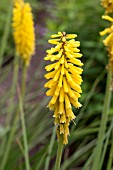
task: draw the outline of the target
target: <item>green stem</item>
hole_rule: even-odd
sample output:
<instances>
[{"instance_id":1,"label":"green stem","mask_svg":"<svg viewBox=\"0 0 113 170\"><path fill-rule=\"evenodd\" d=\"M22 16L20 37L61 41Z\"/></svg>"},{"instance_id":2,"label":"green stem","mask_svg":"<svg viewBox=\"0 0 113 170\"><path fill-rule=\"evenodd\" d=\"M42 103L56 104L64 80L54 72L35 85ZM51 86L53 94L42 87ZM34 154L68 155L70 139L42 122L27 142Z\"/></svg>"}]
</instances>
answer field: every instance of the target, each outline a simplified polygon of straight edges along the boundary
<instances>
[{"instance_id":1,"label":"green stem","mask_svg":"<svg viewBox=\"0 0 113 170\"><path fill-rule=\"evenodd\" d=\"M3 36L1 45L0 50L1 48L0 53L0 67L1 67L3 59L3 57L7 43L7 41L10 29L10 24L12 12L12 3L10 3L8 14L6 18L7 18L5 27Z\"/></svg>"},{"instance_id":2,"label":"green stem","mask_svg":"<svg viewBox=\"0 0 113 170\"><path fill-rule=\"evenodd\" d=\"M27 70L26 66L24 65L23 67L22 80L21 92L18 93L19 101L20 115L22 127L23 135L24 150L25 163L26 165L26 170L30 170L30 165L29 156L29 152L27 139L27 135L25 122L24 107L23 107L25 95L26 82Z\"/></svg>"},{"instance_id":3,"label":"green stem","mask_svg":"<svg viewBox=\"0 0 113 170\"><path fill-rule=\"evenodd\" d=\"M24 149L25 149L24 152L26 166L26 170L30 170L29 155L28 147L27 136L25 122L25 120L23 108L22 96L20 94L19 96L19 100L20 114L22 127L23 135Z\"/></svg>"},{"instance_id":4,"label":"green stem","mask_svg":"<svg viewBox=\"0 0 113 170\"><path fill-rule=\"evenodd\" d=\"M56 126L54 126L54 127L51 138L50 143L48 148L48 152L47 157L45 163L45 170L49 170L49 164L50 160L53 147L55 141L56 131Z\"/></svg>"},{"instance_id":5,"label":"green stem","mask_svg":"<svg viewBox=\"0 0 113 170\"><path fill-rule=\"evenodd\" d=\"M21 93L23 102L24 104L26 90L26 84L27 72L27 68L25 64L23 64L22 77L21 89Z\"/></svg>"},{"instance_id":6,"label":"green stem","mask_svg":"<svg viewBox=\"0 0 113 170\"><path fill-rule=\"evenodd\" d=\"M63 144L63 136L61 134L59 137L59 142L58 146L57 155L55 167L55 170L60 170L60 166L62 154Z\"/></svg>"},{"instance_id":7,"label":"green stem","mask_svg":"<svg viewBox=\"0 0 113 170\"><path fill-rule=\"evenodd\" d=\"M108 115L110 107L111 97L112 92L110 88L111 84L112 74L110 70L108 71L107 80L106 89L104 101L103 111L102 114L100 127L98 136L97 141L97 145L94 152L95 152L95 155L93 163L92 170L99 170L100 159L101 157L102 150L103 144L103 140L106 128L107 120Z\"/></svg>"}]
</instances>

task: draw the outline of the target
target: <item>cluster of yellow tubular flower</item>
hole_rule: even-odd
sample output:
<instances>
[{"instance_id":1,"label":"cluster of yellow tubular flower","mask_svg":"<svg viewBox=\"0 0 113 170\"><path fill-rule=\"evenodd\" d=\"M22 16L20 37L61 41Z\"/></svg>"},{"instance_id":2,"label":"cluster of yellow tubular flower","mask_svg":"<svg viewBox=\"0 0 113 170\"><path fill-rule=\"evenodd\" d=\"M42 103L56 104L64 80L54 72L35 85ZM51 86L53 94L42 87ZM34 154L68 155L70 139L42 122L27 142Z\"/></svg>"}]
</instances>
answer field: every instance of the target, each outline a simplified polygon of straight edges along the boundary
<instances>
[{"instance_id":1,"label":"cluster of yellow tubular flower","mask_svg":"<svg viewBox=\"0 0 113 170\"><path fill-rule=\"evenodd\" d=\"M16 50L18 54L22 57L26 65L29 66L30 61L31 57L34 53L35 49L35 39L34 26L32 13L31 8L29 3L24 3L24 1L22 0L14 0L13 17L13 21L12 25L13 29L13 34L16 47Z\"/></svg>"},{"instance_id":2,"label":"cluster of yellow tubular flower","mask_svg":"<svg viewBox=\"0 0 113 170\"><path fill-rule=\"evenodd\" d=\"M107 13L105 14L113 12L113 0L101 0L101 5L106 9L105 13Z\"/></svg>"},{"instance_id":3,"label":"cluster of yellow tubular flower","mask_svg":"<svg viewBox=\"0 0 113 170\"><path fill-rule=\"evenodd\" d=\"M55 125L58 125L57 132L57 134L58 138L61 133L63 136L63 144L67 144L68 142L69 128L70 121L75 119L75 116L72 110L72 105L76 107L77 108L81 107L81 105L78 101L78 98L80 98L82 91L80 86L82 82L81 72L82 74L83 69L77 66L81 66L84 64L78 59L83 56L81 55L83 54L79 53L81 51L77 48L80 46L80 42L75 40L74 38L78 36L75 34L69 34L58 32L58 34L52 35L51 34L51 38L48 42L57 46L50 48L52 49L47 50L47 56L43 59L52 61L53 63L51 64L46 66L45 69L49 72L45 76L46 79L50 79L45 85L44 87L49 89L46 93L47 96L52 96L52 98L49 103L48 107L52 110L54 111Z\"/></svg>"},{"instance_id":4,"label":"cluster of yellow tubular flower","mask_svg":"<svg viewBox=\"0 0 113 170\"><path fill-rule=\"evenodd\" d=\"M113 18L109 16L105 15L103 16L102 17L102 18L111 22L111 26L110 27L105 29L105 30L100 32L100 35L103 36L106 34L110 34L103 40L104 45L108 47L109 57L109 66L112 71L113 71Z\"/></svg>"}]
</instances>

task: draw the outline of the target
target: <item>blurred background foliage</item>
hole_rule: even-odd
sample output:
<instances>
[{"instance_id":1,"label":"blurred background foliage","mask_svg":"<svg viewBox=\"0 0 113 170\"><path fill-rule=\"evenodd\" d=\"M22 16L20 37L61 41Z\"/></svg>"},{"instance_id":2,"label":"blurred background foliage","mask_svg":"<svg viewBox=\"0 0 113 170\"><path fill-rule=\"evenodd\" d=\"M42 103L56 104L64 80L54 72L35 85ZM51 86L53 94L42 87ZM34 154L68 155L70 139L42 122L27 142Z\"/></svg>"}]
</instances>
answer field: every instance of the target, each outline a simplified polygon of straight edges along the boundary
<instances>
[{"instance_id":1,"label":"blurred background foliage","mask_svg":"<svg viewBox=\"0 0 113 170\"><path fill-rule=\"evenodd\" d=\"M33 8L34 20L35 20L36 40L36 54L33 58L28 72L27 85L27 89L24 106L25 108L25 115L28 139L30 160L32 170L41 170L54 169L54 164L57 147L57 142L53 132L53 123L52 112L46 108L49 99L45 96L45 91L43 87L45 80L43 77L45 72L43 67L47 64L43 59L45 55L45 50L49 47L47 41L52 33L56 33L59 31L65 31L68 33L75 33L79 36L75 39L81 42L81 52L83 55L82 62L84 63L83 82L82 86L83 92L82 96L80 100L83 106L79 111L73 108L77 117L76 122L76 126L72 123L70 127L70 131L69 144L65 146L63 154L61 170L89 170L91 169L97 136L100 124L100 118L102 111L106 80L107 53L102 42L102 39L98 33L105 28L109 24L101 19L101 17L104 13L104 9L100 5L99 0L92 1L88 0L63 0L63 3L59 0L28 0ZM23 150L22 133L19 115L15 126L13 124L16 112L12 113L11 120L8 125L6 122L9 110L12 106L16 110L17 104L17 98L15 95L15 103L9 107L11 93L10 91L12 83L13 72L14 44L12 36L11 20L10 16L10 22L6 21L9 15L11 0L1 0L0 5L0 48L4 42L3 35L6 34L6 45L3 52L3 56L2 67L0 71L0 92L1 96L0 103L0 163L5 159L5 150L9 145L9 153L7 153L7 159L5 169L12 170L21 170L25 169ZM103 158L101 162L102 170L106 169L108 160L111 141L111 132L112 128L108 127L112 118L113 110L113 102L108 119L107 130L104 138L105 142ZM9 138L10 132L14 126L15 130L12 142L10 144ZM20 74L18 79L20 82L21 72L21 66L19 72ZM6 28L7 34L4 32Z\"/></svg>"}]
</instances>

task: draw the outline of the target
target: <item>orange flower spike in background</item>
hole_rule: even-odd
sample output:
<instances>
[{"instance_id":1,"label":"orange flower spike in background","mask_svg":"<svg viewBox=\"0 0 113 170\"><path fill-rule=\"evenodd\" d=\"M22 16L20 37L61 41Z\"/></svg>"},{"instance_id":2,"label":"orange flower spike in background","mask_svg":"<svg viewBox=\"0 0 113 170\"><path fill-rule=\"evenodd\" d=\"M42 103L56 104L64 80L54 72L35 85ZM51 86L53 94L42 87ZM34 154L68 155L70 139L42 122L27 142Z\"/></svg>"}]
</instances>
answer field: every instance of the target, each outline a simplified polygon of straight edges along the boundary
<instances>
[{"instance_id":1,"label":"orange flower spike in background","mask_svg":"<svg viewBox=\"0 0 113 170\"><path fill-rule=\"evenodd\" d=\"M46 74L45 77L48 81L45 85L45 88L49 88L49 89L46 93L47 96L51 96L52 97L48 105L49 108L54 111L55 125L59 125L58 126L57 132L58 138L61 133L63 136L63 144L67 144L68 142L69 128L70 121L75 119L75 116L72 110L72 105L76 107L77 108L81 107L81 105L78 101L78 99L81 95L82 91L80 86L82 82L82 78L81 75L83 70L84 69L80 68L83 64L80 60L79 58L83 57L78 48L80 46L80 42L75 40L74 38L78 36L75 34L69 34L58 32L58 34L52 35L50 40L48 42L55 45L55 47L48 50L47 51L47 55L44 60L49 60L53 63L46 66L45 68L49 73Z\"/></svg>"},{"instance_id":2,"label":"orange flower spike in background","mask_svg":"<svg viewBox=\"0 0 113 170\"><path fill-rule=\"evenodd\" d=\"M14 0L13 17L13 21L12 25L13 29L13 34L16 47L16 50L19 55L24 61L26 66L29 66L30 61L31 57L35 52L35 35L34 26L33 17L30 5L29 3L24 3L24 1L22 0Z\"/></svg>"}]
</instances>

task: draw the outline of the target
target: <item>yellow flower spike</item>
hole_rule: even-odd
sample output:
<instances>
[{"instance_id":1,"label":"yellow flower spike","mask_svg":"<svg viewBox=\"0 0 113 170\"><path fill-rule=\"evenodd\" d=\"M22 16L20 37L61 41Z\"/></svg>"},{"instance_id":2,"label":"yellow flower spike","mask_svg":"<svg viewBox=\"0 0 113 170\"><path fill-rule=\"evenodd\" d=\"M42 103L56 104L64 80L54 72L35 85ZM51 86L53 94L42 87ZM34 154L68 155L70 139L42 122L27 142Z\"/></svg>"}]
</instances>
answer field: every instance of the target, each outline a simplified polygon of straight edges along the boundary
<instances>
[{"instance_id":1,"label":"yellow flower spike","mask_svg":"<svg viewBox=\"0 0 113 170\"><path fill-rule=\"evenodd\" d=\"M24 3L24 1L22 0L14 0L13 2L14 6L13 11L13 21L12 25L13 29L13 34L17 52L24 61L26 66L29 66L30 61L31 57L35 52L35 38L34 27L33 18L30 5L29 3Z\"/></svg>"},{"instance_id":2,"label":"yellow flower spike","mask_svg":"<svg viewBox=\"0 0 113 170\"><path fill-rule=\"evenodd\" d=\"M113 0L101 0L101 5L106 9L105 13L107 13L105 14L113 12Z\"/></svg>"},{"instance_id":3,"label":"yellow flower spike","mask_svg":"<svg viewBox=\"0 0 113 170\"><path fill-rule=\"evenodd\" d=\"M52 110L54 110L54 114L53 116L55 119L54 123L56 124L54 125L58 125L57 134L58 138L58 140L61 133L63 137L63 144L68 144L69 128L70 122L74 120L75 116L72 110L72 105L76 107L77 108L81 107L81 105L78 101L81 95L82 91L80 85L82 82L82 78L81 76L83 69L79 67L83 65L79 58L83 57L78 48L80 46L80 42L75 40L74 38L78 36L75 34L69 34L58 32L58 34L55 34L51 35L52 40L51 38L48 42L56 45L50 49L46 51L48 55L43 59L52 61L53 63L45 67L46 71L49 72L45 76L46 79L50 79L45 85L44 87L49 89L46 93L47 96L52 96L52 98L49 103L48 107Z\"/></svg>"},{"instance_id":4,"label":"yellow flower spike","mask_svg":"<svg viewBox=\"0 0 113 170\"><path fill-rule=\"evenodd\" d=\"M113 73L113 59L112 61L113 57L113 53L112 55L113 51L113 18L106 15L105 14L102 18L107 20L111 22L111 26L110 27L105 29L105 30L100 32L100 35L103 36L107 34L109 34L107 36L103 41L104 45L107 46L108 50L109 62L108 66L112 71Z\"/></svg>"}]
</instances>

